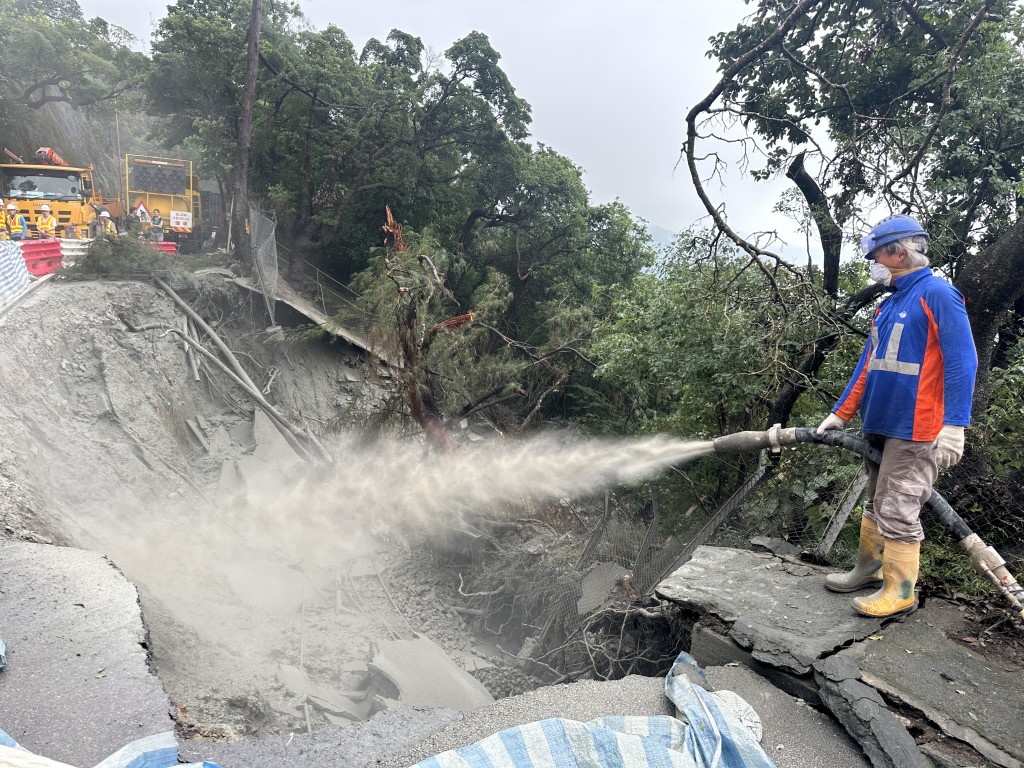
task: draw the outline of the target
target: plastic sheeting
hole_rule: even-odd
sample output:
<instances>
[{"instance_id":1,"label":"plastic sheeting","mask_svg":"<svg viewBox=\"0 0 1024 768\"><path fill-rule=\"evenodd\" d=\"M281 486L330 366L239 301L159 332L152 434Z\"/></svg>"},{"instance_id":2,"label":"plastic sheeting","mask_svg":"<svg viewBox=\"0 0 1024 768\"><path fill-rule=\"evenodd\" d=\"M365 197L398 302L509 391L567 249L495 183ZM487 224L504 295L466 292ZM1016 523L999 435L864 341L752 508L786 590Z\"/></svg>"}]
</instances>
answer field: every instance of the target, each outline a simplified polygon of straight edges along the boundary
<instances>
[{"instance_id":1,"label":"plastic sheeting","mask_svg":"<svg viewBox=\"0 0 1024 768\"><path fill-rule=\"evenodd\" d=\"M665 681L666 694L676 707L677 716L628 717L608 716L589 723L554 718L509 728L480 741L421 761L413 768L776 768L759 744L753 728L743 723L755 718L752 710L733 694L727 697L707 690L704 675L691 656L685 652L678 657ZM215 763L205 762L178 766L177 745L172 732L164 732L132 742L93 768L219 768ZM21 748L0 729L0 765L12 768L68 768L65 764L48 761Z\"/></svg>"},{"instance_id":2,"label":"plastic sheeting","mask_svg":"<svg viewBox=\"0 0 1024 768\"><path fill-rule=\"evenodd\" d=\"M416 764L415 768L775 768L774 764L760 746L752 729L745 726L735 708L724 709L722 699L707 690L703 683L703 672L689 654L683 653L678 657L666 679L666 693L676 706L678 717L607 717L588 723L554 718L507 729L476 743L429 758Z\"/></svg>"},{"instance_id":3,"label":"plastic sheeting","mask_svg":"<svg viewBox=\"0 0 1024 768\"><path fill-rule=\"evenodd\" d=\"M143 738L130 743L93 768L219 768L216 763L207 762L184 764L179 764L177 744L173 732L165 732ZM19 745L6 733L0 729L0 766L7 768L68 768L67 764L49 760L30 752Z\"/></svg>"},{"instance_id":4,"label":"plastic sheeting","mask_svg":"<svg viewBox=\"0 0 1024 768\"><path fill-rule=\"evenodd\" d=\"M20 248L15 241L0 241L0 305L2 305L20 293L30 280L28 269Z\"/></svg>"}]
</instances>

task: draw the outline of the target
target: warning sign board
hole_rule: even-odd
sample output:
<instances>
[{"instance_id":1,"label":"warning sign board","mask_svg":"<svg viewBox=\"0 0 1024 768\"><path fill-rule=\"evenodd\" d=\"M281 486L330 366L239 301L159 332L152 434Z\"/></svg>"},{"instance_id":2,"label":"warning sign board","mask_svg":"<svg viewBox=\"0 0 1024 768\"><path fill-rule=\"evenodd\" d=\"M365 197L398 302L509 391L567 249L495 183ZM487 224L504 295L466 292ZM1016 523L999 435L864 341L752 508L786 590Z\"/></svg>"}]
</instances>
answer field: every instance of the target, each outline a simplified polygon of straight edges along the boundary
<instances>
[{"instance_id":1,"label":"warning sign board","mask_svg":"<svg viewBox=\"0 0 1024 768\"><path fill-rule=\"evenodd\" d=\"M171 210L169 225L174 230L191 230L193 225L192 213L189 211L181 211Z\"/></svg>"}]
</instances>

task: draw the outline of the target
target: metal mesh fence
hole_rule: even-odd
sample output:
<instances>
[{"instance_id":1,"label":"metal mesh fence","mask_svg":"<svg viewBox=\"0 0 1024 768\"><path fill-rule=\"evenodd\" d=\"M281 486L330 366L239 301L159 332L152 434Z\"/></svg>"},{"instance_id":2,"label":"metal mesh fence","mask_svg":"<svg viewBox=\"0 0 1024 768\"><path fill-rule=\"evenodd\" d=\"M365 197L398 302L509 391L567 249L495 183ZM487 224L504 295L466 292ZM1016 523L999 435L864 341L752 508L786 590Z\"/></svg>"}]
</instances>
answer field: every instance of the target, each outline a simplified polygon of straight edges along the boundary
<instances>
[{"instance_id":1,"label":"metal mesh fence","mask_svg":"<svg viewBox=\"0 0 1024 768\"><path fill-rule=\"evenodd\" d=\"M359 296L356 292L310 263L303 261L300 268L288 274L291 286L326 316L332 318L346 328L364 334L369 334L373 321L372 317L359 308ZM290 267L284 258L279 257L278 268L287 272ZM288 248L279 243L278 250L288 252Z\"/></svg>"},{"instance_id":2,"label":"metal mesh fence","mask_svg":"<svg viewBox=\"0 0 1024 768\"><path fill-rule=\"evenodd\" d=\"M251 230L250 246L257 284L265 299L266 306L272 325L275 321L274 308L277 296L278 267L277 245L275 236L276 222L253 206L249 207L249 219Z\"/></svg>"}]
</instances>

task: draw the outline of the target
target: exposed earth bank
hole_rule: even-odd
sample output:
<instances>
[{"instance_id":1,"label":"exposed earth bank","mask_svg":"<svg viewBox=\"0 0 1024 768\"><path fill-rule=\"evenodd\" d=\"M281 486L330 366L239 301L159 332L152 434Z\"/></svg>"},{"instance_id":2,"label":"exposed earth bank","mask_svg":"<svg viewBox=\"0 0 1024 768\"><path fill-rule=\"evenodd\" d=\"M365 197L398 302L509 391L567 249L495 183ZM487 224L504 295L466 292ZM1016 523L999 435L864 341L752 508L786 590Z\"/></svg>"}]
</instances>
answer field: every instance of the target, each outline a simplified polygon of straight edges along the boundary
<instances>
[{"instance_id":1,"label":"exposed earth bank","mask_svg":"<svg viewBox=\"0 0 1024 768\"><path fill-rule=\"evenodd\" d=\"M228 738L238 734L263 735L350 721L345 715L307 705L300 669L312 684L337 692L366 688L366 668L379 641L426 635L501 695L530 686L506 652L473 636L468 618L451 608L461 574L420 547L414 530L399 538L393 520L366 519L346 497L309 500L294 493L311 475L273 426L224 375L206 365L196 378L179 339L167 329L183 327L184 316L167 295L147 282L55 282L43 287L0 318L0 414L6 438L0 444L0 531L9 538L85 548L105 554L139 587L154 665L178 713L181 734ZM365 370L360 349L267 327L261 307L219 276L178 276L172 286L225 337L267 399L292 421L332 443L340 458L330 472L342 473L352 452L352 428L364 426L381 393L376 375Z\"/></svg>"}]
</instances>

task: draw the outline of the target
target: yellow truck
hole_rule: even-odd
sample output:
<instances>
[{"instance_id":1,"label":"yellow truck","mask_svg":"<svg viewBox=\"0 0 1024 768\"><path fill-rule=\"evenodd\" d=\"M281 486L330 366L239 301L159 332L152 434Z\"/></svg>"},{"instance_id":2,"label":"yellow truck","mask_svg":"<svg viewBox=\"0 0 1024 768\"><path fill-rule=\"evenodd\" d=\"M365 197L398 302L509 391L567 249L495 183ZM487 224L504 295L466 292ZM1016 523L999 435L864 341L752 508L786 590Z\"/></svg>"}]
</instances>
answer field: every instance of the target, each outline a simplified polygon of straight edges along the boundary
<instances>
[{"instance_id":1,"label":"yellow truck","mask_svg":"<svg viewBox=\"0 0 1024 768\"><path fill-rule=\"evenodd\" d=\"M52 148L42 147L35 153L34 162L27 163L7 150L6 155L12 162L0 163L0 195L7 204L14 203L29 224L29 238L38 238L36 222L40 215L40 208L44 203L49 205L58 222L58 234L64 237L84 239L90 237L90 225L99 210L105 207L116 213L103 199L102 193L94 188L93 166L70 166Z\"/></svg>"},{"instance_id":2,"label":"yellow truck","mask_svg":"<svg viewBox=\"0 0 1024 768\"><path fill-rule=\"evenodd\" d=\"M202 243L203 231L203 215L200 184L200 179L193 174L192 162L187 160L128 154L125 158L125 187L129 212L134 211L142 230L147 230L152 226L149 222L158 212L162 220L163 239L176 242L180 251L189 252L198 251Z\"/></svg>"}]
</instances>

